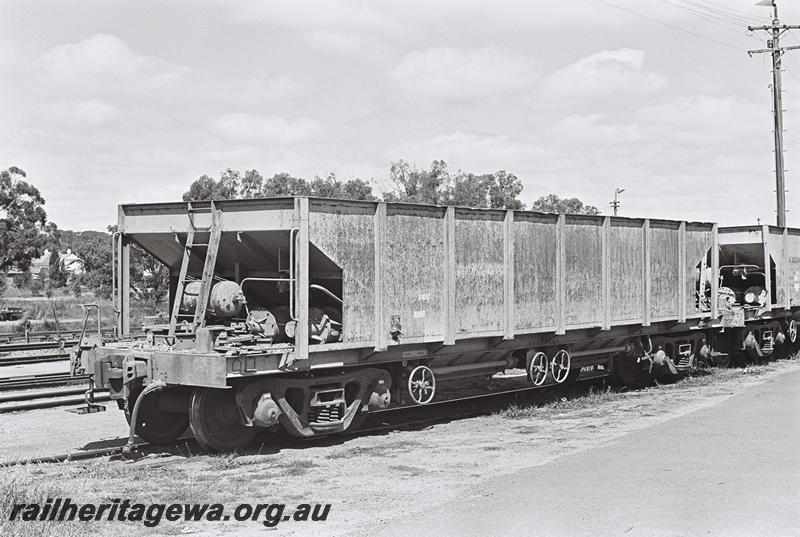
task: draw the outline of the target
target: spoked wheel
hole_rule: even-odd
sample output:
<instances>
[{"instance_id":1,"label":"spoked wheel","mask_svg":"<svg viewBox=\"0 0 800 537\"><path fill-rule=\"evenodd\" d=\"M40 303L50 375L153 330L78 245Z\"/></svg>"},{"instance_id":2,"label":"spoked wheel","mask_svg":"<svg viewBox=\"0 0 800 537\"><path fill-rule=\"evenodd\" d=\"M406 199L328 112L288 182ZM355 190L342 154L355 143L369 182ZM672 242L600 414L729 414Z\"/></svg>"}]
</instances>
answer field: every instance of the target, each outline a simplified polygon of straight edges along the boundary
<instances>
[{"instance_id":1,"label":"spoked wheel","mask_svg":"<svg viewBox=\"0 0 800 537\"><path fill-rule=\"evenodd\" d=\"M790 345L796 345L798 338L798 327L796 319L791 319L788 324L787 333L788 341Z\"/></svg>"},{"instance_id":2,"label":"spoked wheel","mask_svg":"<svg viewBox=\"0 0 800 537\"><path fill-rule=\"evenodd\" d=\"M159 399L165 396L165 392L156 391L146 394L140 404L137 416L136 434L146 441L152 444L166 444L174 442L189 428L189 418L188 413L180 413L164 411L159 408ZM131 415L135 402L142 390L140 389L131 393L128 403L128 408L125 413L126 419L130 425Z\"/></svg>"},{"instance_id":3,"label":"spoked wheel","mask_svg":"<svg viewBox=\"0 0 800 537\"><path fill-rule=\"evenodd\" d=\"M413 369L409 375L408 382L408 393L414 402L421 405L429 403L434 398L436 385L434 374L429 367L420 365Z\"/></svg>"},{"instance_id":4,"label":"spoked wheel","mask_svg":"<svg viewBox=\"0 0 800 537\"><path fill-rule=\"evenodd\" d=\"M192 395L189 415L192 428L196 439L202 446L210 451L221 452L234 451L245 447L252 441L256 433L256 429L252 427L247 427L242 423L239 411L235 401L235 391L230 389L195 388Z\"/></svg>"},{"instance_id":5,"label":"spoked wheel","mask_svg":"<svg viewBox=\"0 0 800 537\"><path fill-rule=\"evenodd\" d=\"M547 355L543 352L535 352L531 358L528 368L529 377L532 383L536 386L541 386L547 378L549 365Z\"/></svg>"},{"instance_id":6,"label":"spoked wheel","mask_svg":"<svg viewBox=\"0 0 800 537\"><path fill-rule=\"evenodd\" d=\"M550 363L551 370L554 380L558 383L562 383L566 381L570 372L571 356L567 350L561 349L553 357Z\"/></svg>"}]
</instances>

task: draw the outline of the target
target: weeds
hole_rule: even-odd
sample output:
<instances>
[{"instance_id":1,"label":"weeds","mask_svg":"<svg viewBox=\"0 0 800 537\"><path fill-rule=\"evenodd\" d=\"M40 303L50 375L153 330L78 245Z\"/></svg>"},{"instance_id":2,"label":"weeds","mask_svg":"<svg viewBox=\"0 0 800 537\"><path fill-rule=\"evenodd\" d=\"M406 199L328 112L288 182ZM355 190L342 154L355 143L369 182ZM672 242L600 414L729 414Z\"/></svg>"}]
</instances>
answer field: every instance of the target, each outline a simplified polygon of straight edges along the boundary
<instances>
[{"instance_id":1,"label":"weeds","mask_svg":"<svg viewBox=\"0 0 800 537\"><path fill-rule=\"evenodd\" d=\"M325 457L328 459L342 459L360 457L371 457L390 456L395 454L399 451L407 451L421 445L417 442L411 441L401 441L397 442L388 442L373 446L365 447L356 447L334 453Z\"/></svg>"},{"instance_id":2,"label":"weeds","mask_svg":"<svg viewBox=\"0 0 800 537\"><path fill-rule=\"evenodd\" d=\"M3 515L0 519L0 535L6 537L59 535L68 537L88 535L97 532L97 527L78 522L37 521L33 522L19 520L19 515L15 521L8 520L15 504L28 504L35 503L43 506L48 499L70 497L74 491L64 487L61 483L36 477L37 472L35 466L11 475L6 475L0 482L0 511Z\"/></svg>"},{"instance_id":3,"label":"weeds","mask_svg":"<svg viewBox=\"0 0 800 537\"><path fill-rule=\"evenodd\" d=\"M538 405L534 403L529 404L514 402L507 407L494 415L507 419L523 419L532 417L543 412L564 411L575 411L591 409L606 402L616 400L625 396L609 387L602 389L591 387L587 395L571 398L562 397L561 399L543 404Z\"/></svg>"}]
</instances>

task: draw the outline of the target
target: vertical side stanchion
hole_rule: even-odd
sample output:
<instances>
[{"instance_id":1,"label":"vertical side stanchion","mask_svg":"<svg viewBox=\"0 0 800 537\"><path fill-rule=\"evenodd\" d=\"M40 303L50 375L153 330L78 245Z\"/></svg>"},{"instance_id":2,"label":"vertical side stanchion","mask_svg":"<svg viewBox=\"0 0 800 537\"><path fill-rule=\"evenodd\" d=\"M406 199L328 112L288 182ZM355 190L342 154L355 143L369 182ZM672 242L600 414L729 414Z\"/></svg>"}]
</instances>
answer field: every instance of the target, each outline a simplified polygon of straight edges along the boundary
<instances>
[{"instance_id":1,"label":"vertical side stanchion","mask_svg":"<svg viewBox=\"0 0 800 537\"><path fill-rule=\"evenodd\" d=\"M383 250L386 222L386 203L380 201L376 207L374 219L374 278L375 292L374 303L375 325L375 352L386 351L388 343L387 336L389 328L385 323L383 307L384 306L383 271Z\"/></svg>"},{"instance_id":2,"label":"vertical side stanchion","mask_svg":"<svg viewBox=\"0 0 800 537\"><path fill-rule=\"evenodd\" d=\"M783 268L782 272L785 289L784 288L785 295L784 306L787 311L791 309L791 281L789 269L789 254L788 247L789 249L788 236L788 228L784 227L782 232L783 246L783 251L781 263Z\"/></svg>"},{"instance_id":3,"label":"vertical side stanchion","mask_svg":"<svg viewBox=\"0 0 800 537\"><path fill-rule=\"evenodd\" d=\"M120 330L121 336L126 336L130 334L130 246L127 237L123 234L120 238L119 269L118 282L119 288Z\"/></svg>"},{"instance_id":4,"label":"vertical side stanchion","mask_svg":"<svg viewBox=\"0 0 800 537\"><path fill-rule=\"evenodd\" d=\"M504 219L504 257L503 262L504 272L504 339L509 340L514 338L515 319L514 286L514 210L507 210Z\"/></svg>"},{"instance_id":5,"label":"vertical side stanchion","mask_svg":"<svg viewBox=\"0 0 800 537\"><path fill-rule=\"evenodd\" d=\"M559 214L556 226L556 311L557 319L556 334L561 335L565 334L565 328L566 324L565 319L566 285L565 264L566 251L565 244L566 218L564 214Z\"/></svg>"},{"instance_id":6,"label":"vertical side stanchion","mask_svg":"<svg viewBox=\"0 0 800 537\"><path fill-rule=\"evenodd\" d=\"M719 277L719 232L717 223L712 225L712 248L711 250L712 256L711 300L711 317L713 321L719 317L718 305Z\"/></svg>"},{"instance_id":7,"label":"vertical side stanchion","mask_svg":"<svg viewBox=\"0 0 800 537\"><path fill-rule=\"evenodd\" d=\"M294 360L296 365L298 360L304 361L309 358L309 255L310 248L309 243L309 199L305 197L295 198L295 204L297 224L295 263L294 269L296 282L295 289L295 312L297 320L295 332L295 353Z\"/></svg>"},{"instance_id":8,"label":"vertical side stanchion","mask_svg":"<svg viewBox=\"0 0 800 537\"><path fill-rule=\"evenodd\" d=\"M678 232L678 271L679 287L678 320L682 323L686 321L688 296L687 295L687 241L686 222L682 220Z\"/></svg>"},{"instance_id":9,"label":"vertical side stanchion","mask_svg":"<svg viewBox=\"0 0 800 537\"><path fill-rule=\"evenodd\" d=\"M443 342L446 346L455 344L456 318L455 306L456 284L455 222L455 207L449 206L446 210L443 226L446 261L444 269L444 298L445 312L443 316L444 322L444 331Z\"/></svg>"},{"instance_id":10,"label":"vertical side stanchion","mask_svg":"<svg viewBox=\"0 0 800 537\"><path fill-rule=\"evenodd\" d=\"M601 266L601 292L602 314L602 329L606 330L610 329L611 323L611 287L610 282L611 266L610 246L609 242L610 238L610 234L611 216L605 216L603 220L601 235L601 253L602 257Z\"/></svg>"},{"instance_id":11,"label":"vertical side stanchion","mask_svg":"<svg viewBox=\"0 0 800 537\"><path fill-rule=\"evenodd\" d=\"M642 227L643 235L643 253L644 260L643 265L644 281L645 285L644 289L643 320L643 326L650 326L651 322L651 295L652 291L651 270L651 254L650 219L645 219Z\"/></svg>"},{"instance_id":12,"label":"vertical side stanchion","mask_svg":"<svg viewBox=\"0 0 800 537\"><path fill-rule=\"evenodd\" d=\"M767 302L766 306L770 309L775 302L777 297L772 296L772 279L769 248L769 225L762 225L762 240L764 265L765 285L767 296Z\"/></svg>"}]
</instances>

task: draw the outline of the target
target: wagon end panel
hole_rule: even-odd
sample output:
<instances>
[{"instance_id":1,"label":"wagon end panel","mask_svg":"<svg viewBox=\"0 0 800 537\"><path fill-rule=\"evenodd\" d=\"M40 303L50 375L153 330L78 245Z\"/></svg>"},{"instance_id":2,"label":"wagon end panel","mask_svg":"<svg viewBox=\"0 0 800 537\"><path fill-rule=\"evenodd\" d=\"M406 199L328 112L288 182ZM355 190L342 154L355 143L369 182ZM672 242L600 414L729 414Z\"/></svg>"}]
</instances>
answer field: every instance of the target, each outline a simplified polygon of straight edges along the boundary
<instances>
[{"instance_id":1,"label":"wagon end panel","mask_svg":"<svg viewBox=\"0 0 800 537\"><path fill-rule=\"evenodd\" d=\"M791 308L800 307L800 229L788 229L786 235L786 275L787 303Z\"/></svg>"},{"instance_id":2,"label":"wagon end panel","mask_svg":"<svg viewBox=\"0 0 800 537\"><path fill-rule=\"evenodd\" d=\"M766 252L769 256L770 276L772 302L774 306L790 308L800 306L800 229L770 227L768 236Z\"/></svg>"},{"instance_id":3,"label":"wagon end panel","mask_svg":"<svg viewBox=\"0 0 800 537\"><path fill-rule=\"evenodd\" d=\"M719 268L714 266L712 251L715 247L717 233L715 228L712 224L696 223L686 223L686 244L684 289L686 314L688 318L709 317L712 312L712 305L718 300L713 294L716 278L713 274Z\"/></svg>"}]
</instances>

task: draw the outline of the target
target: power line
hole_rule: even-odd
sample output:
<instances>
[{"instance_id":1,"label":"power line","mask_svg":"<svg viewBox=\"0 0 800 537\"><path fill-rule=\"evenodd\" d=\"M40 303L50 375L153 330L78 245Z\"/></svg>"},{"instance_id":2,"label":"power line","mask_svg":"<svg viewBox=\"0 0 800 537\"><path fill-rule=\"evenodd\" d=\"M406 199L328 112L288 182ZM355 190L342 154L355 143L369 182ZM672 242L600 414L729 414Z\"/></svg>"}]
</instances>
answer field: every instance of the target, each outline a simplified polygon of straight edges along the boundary
<instances>
[{"instance_id":1,"label":"power line","mask_svg":"<svg viewBox=\"0 0 800 537\"><path fill-rule=\"evenodd\" d=\"M674 5L690 12L698 14L710 18L740 27L739 25L743 22L749 23L753 21L749 19L742 19L735 17L731 17L725 14L712 9L705 8L700 4L686 0L682 0Z\"/></svg>"},{"instance_id":2,"label":"power line","mask_svg":"<svg viewBox=\"0 0 800 537\"><path fill-rule=\"evenodd\" d=\"M710 23L735 33L740 36L742 36L758 40L752 35L741 31L740 22L735 22L719 17L714 16L674 2L669 0L660 0L667 4L703 19Z\"/></svg>"},{"instance_id":3,"label":"power line","mask_svg":"<svg viewBox=\"0 0 800 537\"><path fill-rule=\"evenodd\" d=\"M795 76L794 72L785 67L783 67L783 70L786 72L796 80L799 82L800 82L800 78L796 75Z\"/></svg>"},{"instance_id":4,"label":"power line","mask_svg":"<svg viewBox=\"0 0 800 537\"><path fill-rule=\"evenodd\" d=\"M716 7L719 9L727 11L733 14L737 14L742 18L749 19L753 17L748 13L744 11L729 7L710 0L705 0L705 3Z\"/></svg>"},{"instance_id":5,"label":"power line","mask_svg":"<svg viewBox=\"0 0 800 537\"><path fill-rule=\"evenodd\" d=\"M689 0L681 0L685 3L695 6L700 9L717 15L729 21L741 24L741 22L749 23L753 21L753 17L726 12L717 8L707 6L707 5Z\"/></svg>"},{"instance_id":6,"label":"power line","mask_svg":"<svg viewBox=\"0 0 800 537\"><path fill-rule=\"evenodd\" d=\"M739 51L743 51L744 49L710 37L660 20L625 7L614 4L605 0L598 0L602 3L607 5L630 13L637 16L651 21L671 28L718 44Z\"/></svg>"}]
</instances>

